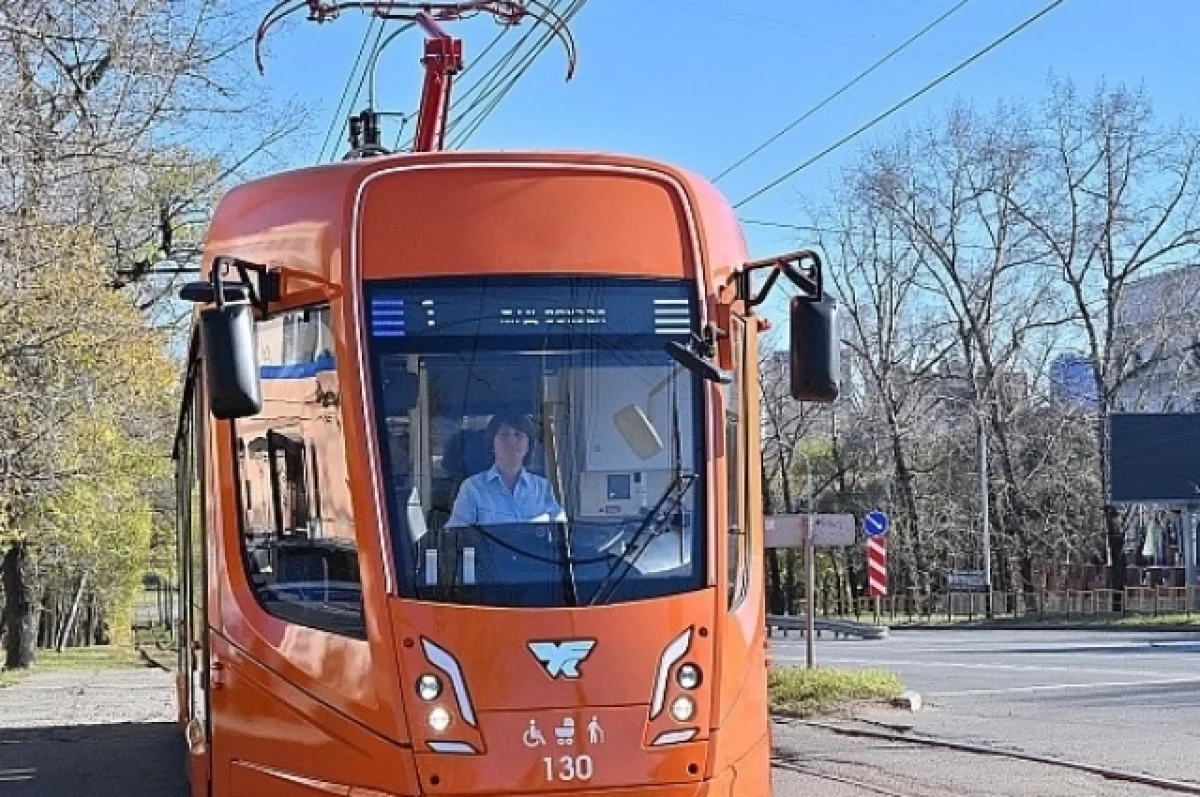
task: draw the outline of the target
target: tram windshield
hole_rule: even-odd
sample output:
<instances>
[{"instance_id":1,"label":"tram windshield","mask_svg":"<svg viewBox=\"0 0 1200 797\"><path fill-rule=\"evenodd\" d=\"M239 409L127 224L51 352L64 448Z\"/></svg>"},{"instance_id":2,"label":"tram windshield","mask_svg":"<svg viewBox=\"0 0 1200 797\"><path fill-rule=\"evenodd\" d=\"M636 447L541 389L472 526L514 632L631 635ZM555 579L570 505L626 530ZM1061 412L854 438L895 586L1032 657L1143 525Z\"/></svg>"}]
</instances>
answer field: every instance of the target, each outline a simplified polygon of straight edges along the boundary
<instances>
[{"instance_id":1,"label":"tram windshield","mask_svg":"<svg viewBox=\"0 0 1200 797\"><path fill-rule=\"evenodd\" d=\"M703 459L699 380L666 354L666 342L685 339L696 323L693 290L683 281L499 278L439 279L371 284L367 294L373 381L390 522L403 596L424 600L492 606L584 606L643 599L698 589L704 585L703 485L697 466Z\"/></svg>"}]
</instances>

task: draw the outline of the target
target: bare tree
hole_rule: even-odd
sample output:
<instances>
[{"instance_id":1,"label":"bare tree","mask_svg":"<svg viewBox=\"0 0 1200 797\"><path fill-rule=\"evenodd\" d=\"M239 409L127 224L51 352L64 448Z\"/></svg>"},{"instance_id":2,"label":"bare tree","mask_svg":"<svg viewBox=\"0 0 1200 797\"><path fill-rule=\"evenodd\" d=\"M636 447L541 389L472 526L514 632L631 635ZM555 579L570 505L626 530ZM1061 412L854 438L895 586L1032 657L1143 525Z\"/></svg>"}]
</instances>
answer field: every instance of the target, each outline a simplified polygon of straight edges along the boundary
<instances>
[{"instance_id":1,"label":"bare tree","mask_svg":"<svg viewBox=\"0 0 1200 797\"><path fill-rule=\"evenodd\" d=\"M849 192L825 218L822 228L836 231L820 243L839 266L830 273L844 315L843 344L849 356L848 382L839 406L849 405L871 431L872 457L877 463L888 462L897 518L893 536L912 585L925 592L929 587L927 541L919 513L917 477L921 469L912 429L921 422L936 366L951 346L927 311L924 292L919 284L920 262L903 229L873 208L863 206L856 192Z\"/></svg>"},{"instance_id":2,"label":"bare tree","mask_svg":"<svg viewBox=\"0 0 1200 797\"><path fill-rule=\"evenodd\" d=\"M1027 118L1015 109L1003 106L987 118L963 106L950 109L943 123L901 137L895 144L873 150L859 173L860 196L900 231L919 263L917 279L929 297L932 311L945 319L944 328L955 336L955 355L939 370L946 383L938 389L941 400L968 403L977 425L986 425L998 477L985 479L995 494L990 513L999 520L999 537L1013 540L1020 554L1022 581L1027 589L1033 588L1033 562L1037 546L1031 535L1040 521L1038 509L1026 493L1031 484L1018 457L1013 422L1028 394L1032 375L1023 370L1020 356L1027 347L1066 326L1069 314L1058 298L1053 277L1041 268L1043 247L1004 198L1030 179L1037 147Z\"/></svg>"},{"instance_id":3,"label":"bare tree","mask_svg":"<svg viewBox=\"0 0 1200 797\"><path fill-rule=\"evenodd\" d=\"M1182 123L1163 125L1156 122L1146 96L1123 88L1100 88L1088 99L1081 98L1068 82L1055 85L1044 112L1047 130L1032 179L1005 192L1004 198L1046 248L1048 265L1062 282L1080 332L1082 346L1093 366L1098 419L1093 431L1097 455L1094 464L1101 493L1093 497L1097 503L1105 502L1105 532L1112 589L1125 587L1125 536L1116 508L1107 503L1109 486L1107 420L1122 389L1139 371L1130 347L1118 338L1118 314L1131 284L1149 273L1183 263L1194 263L1200 241L1200 181L1197 174L1200 139L1193 128Z\"/></svg>"}]
</instances>

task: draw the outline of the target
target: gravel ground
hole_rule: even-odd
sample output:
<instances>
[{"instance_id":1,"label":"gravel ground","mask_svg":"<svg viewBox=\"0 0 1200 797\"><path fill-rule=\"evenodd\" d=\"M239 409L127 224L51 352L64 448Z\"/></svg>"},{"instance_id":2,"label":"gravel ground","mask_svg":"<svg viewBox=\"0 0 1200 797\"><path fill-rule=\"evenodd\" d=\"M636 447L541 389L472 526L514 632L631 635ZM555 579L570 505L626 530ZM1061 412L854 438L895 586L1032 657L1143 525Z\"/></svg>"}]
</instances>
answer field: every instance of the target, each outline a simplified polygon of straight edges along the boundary
<instances>
[{"instance_id":1,"label":"gravel ground","mask_svg":"<svg viewBox=\"0 0 1200 797\"><path fill-rule=\"evenodd\" d=\"M36 674L14 685L0 690L0 793L7 797L76 797L80 795L135 797L184 797L187 793L184 771L185 750L175 718L172 675L157 668L61 671Z\"/></svg>"}]
</instances>

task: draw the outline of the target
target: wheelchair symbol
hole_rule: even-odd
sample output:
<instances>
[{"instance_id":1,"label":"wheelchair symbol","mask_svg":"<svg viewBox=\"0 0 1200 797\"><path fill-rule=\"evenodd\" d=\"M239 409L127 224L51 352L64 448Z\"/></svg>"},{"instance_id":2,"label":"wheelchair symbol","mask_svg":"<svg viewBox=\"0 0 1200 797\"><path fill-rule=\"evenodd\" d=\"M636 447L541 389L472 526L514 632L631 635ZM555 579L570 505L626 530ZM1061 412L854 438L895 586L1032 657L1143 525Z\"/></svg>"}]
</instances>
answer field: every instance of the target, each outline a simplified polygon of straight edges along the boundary
<instances>
[{"instance_id":1,"label":"wheelchair symbol","mask_svg":"<svg viewBox=\"0 0 1200 797\"><path fill-rule=\"evenodd\" d=\"M547 743L535 720L530 720L529 727L524 733L522 739L523 743L529 748L535 748L541 746L545 746Z\"/></svg>"}]
</instances>

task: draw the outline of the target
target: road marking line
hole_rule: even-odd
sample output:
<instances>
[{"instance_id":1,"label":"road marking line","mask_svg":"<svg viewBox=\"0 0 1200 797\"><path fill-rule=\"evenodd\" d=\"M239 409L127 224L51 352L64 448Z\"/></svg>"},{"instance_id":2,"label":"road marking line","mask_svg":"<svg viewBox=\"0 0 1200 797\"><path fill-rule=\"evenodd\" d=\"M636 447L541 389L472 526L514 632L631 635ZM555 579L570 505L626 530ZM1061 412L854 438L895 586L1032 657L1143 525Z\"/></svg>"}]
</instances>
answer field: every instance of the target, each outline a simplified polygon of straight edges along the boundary
<instances>
[{"instance_id":1,"label":"road marking line","mask_svg":"<svg viewBox=\"0 0 1200 797\"><path fill-rule=\"evenodd\" d=\"M1056 690L1123 687L1166 685L1173 684L1200 683L1200 678L1181 678L1179 679L1164 679L1144 681L1104 682L1040 685L993 689L968 690L949 692L937 692L923 693L926 698L935 698L1028 692Z\"/></svg>"},{"instance_id":2,"label":"road marking line","mask_svg":"<svg viewBox=\"0 0 1200 797\"><path fill-rule=\"evenodd\" d=\"M970 663L854 658L824 657L823 661L836 664L856 664L896 666L929 667L990 670L1004 670L1034 672L1053 672L1119 674L1152 677L1162 672L1152 672L1106 668L1057 667L1048 666ZM804 657L781 655L773 653L768 656L773 661L805 661Z\"/></svg>"}]
</instances>

